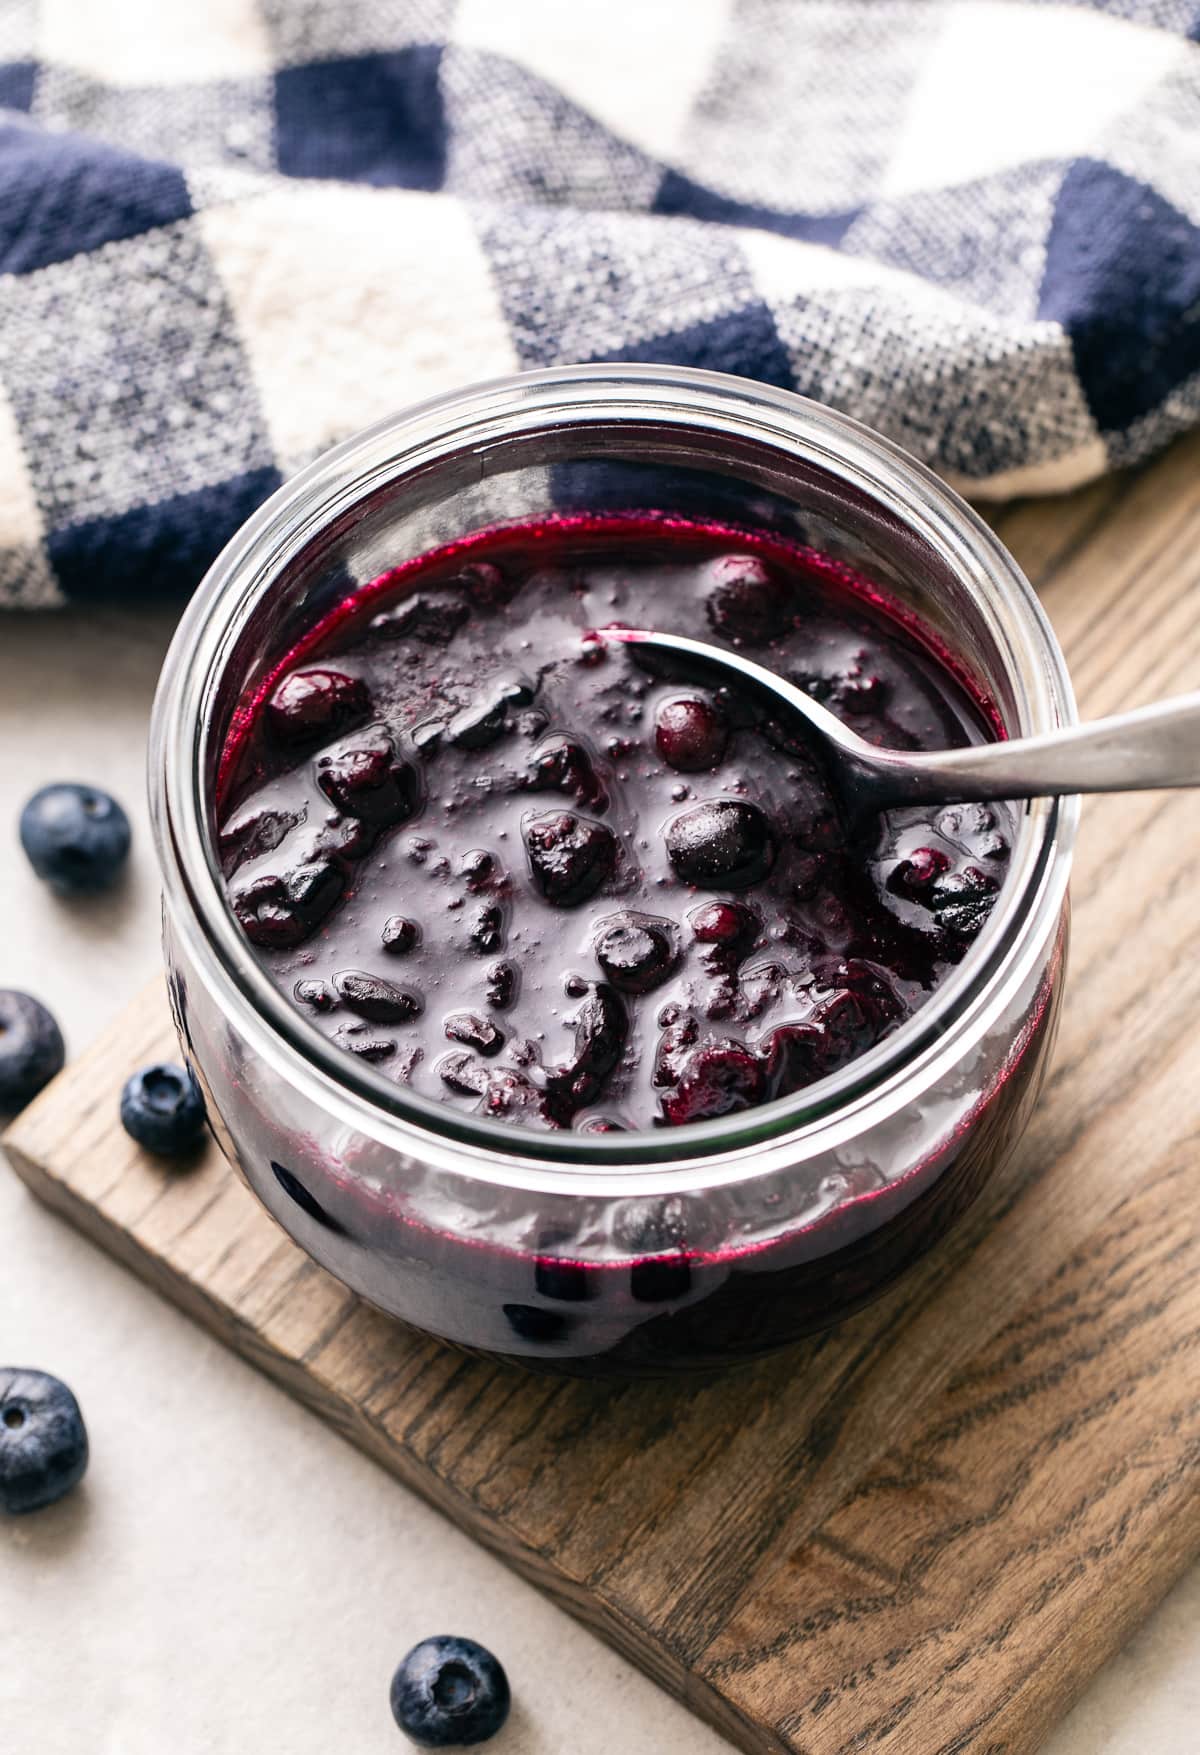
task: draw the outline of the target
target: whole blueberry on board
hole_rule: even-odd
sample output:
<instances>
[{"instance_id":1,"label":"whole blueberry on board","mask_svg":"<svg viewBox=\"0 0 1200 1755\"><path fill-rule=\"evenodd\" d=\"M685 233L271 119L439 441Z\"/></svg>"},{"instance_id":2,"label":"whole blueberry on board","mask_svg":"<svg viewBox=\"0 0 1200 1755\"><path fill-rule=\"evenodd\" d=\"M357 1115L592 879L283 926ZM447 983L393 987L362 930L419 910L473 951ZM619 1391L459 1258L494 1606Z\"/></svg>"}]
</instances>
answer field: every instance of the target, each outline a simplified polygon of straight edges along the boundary
<instances>
[{"instance_id":1,"label":"whole blueberry on board","mask_svg":"<svg viewBox=\"0 0 1200 1755\"><path fill-rule=\"evenodd\" d=\"M204 1133L205 1111L203 1099L195 1080L186 1068L170 1063L162 1063L147 1067L134 1074L125 1084L120 1101L120 1118L125 1131L141 1146L161 1156L181 1156L191 1152L199 1143Z\"/></svg>"},{"instance_id":2,"label":"whole blueberry on board","mask_svg":"<svg viewBox=\"0 0 1200 1755\"><path fill-rule=\"evenodd\" d=\"M506 1674L497 1659L477 1642L452 1636L435 1636L422 1641L407 1654L393 1676L390 1692L391 1709L397 1725L413 1742L428 1748L460 1747L481 1743L496 1734L508 1718L511 1696Z\"/></svg>"},{"instance_id":3,"label":"whole blueberry on board","mask_svg":"<svg viewBox=\"0 0 1200 1755\"><path fill-rule=\"evenodd\" d=\"M0 989L0 1114L12 1114L23 1108L63 1067L65 1056L63 1039L55 1019L45 1006L28 994L15 990Z\"/></svg>"},{"instance_id":4,"label":"whole blueberry on board","mask_svg":"<svg viewBox=\"0 0 1200 1755\"><path fill-rule=\"evenodd\" d=\"M129 821L119 802L97 787L73 783L56 783L40 789L27 801L18 823L21 843L37 875L62 894L88 894L106 890L115 882L128 856L132 834Z\"/></svg>"},{"instance_id":5,"label":"whole blueberry on board","mask_svg":"<svg viewBox=\"0 0 1200 1755\"><path fill-rule=\"evenodd\" d=\"M58 1379L42 1371L0 1366L0 1511L11 1514L30 1512L54 1503L79 1483L88 1465L88 1439L80 1408L72 1392Z\"/></svg>"}]
</instances>

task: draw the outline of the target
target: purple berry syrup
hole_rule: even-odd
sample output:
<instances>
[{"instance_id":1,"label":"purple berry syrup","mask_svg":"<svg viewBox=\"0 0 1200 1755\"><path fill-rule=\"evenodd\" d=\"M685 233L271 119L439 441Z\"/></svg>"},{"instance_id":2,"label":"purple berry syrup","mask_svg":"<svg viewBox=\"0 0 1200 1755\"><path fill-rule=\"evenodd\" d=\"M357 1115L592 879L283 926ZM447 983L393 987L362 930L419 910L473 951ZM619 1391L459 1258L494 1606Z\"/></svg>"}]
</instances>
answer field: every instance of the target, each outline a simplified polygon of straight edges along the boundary
<instances>
[{"instance_id":1,"label":"purple berry syrup","mask_svg":"<svg viewBox=\"0 0 1200 1755\"><path fill-rule=\"evenodd\" d=\"M674 630L746 652L794 681L874 743L917 750L976 743L998 735L996 716L941 651L864 580L829 558L772 536L644 515L566 518L488 531L392 570L327 614L240 711L224 752L219 805L221 853L232 909L270 977L336 1043L424 1095L524 1127L613 1131L699 1123L799 1092L879 1043L921 1007L966 951L987 917L1004 877L1012 830L1009 812L981 806L897 810L857 839L846 830L803 726L776 721L753 695L681 675L593 635L609 623Z\"/></svg>"}]
</instances>

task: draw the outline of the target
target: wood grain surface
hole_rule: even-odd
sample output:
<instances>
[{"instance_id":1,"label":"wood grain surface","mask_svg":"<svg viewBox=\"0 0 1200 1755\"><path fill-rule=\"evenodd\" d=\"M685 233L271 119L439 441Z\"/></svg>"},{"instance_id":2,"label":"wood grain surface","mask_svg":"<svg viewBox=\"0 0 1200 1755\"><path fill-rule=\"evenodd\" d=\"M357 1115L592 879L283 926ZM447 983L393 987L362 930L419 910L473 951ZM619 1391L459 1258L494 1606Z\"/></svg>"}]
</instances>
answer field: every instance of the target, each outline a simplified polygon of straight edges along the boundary
<instances>
[{"instance_id":1,"label":"wood grain surface","mask_svg":"<svg viewBox=\"0 0 1200 1755\"><path fill-rule=\"evenodd\" d=\"M14 1166L36 1192L571 1610L755 1755L1015 1755L1030 1750L1200 1549L1200 922L1196 904L1200 806L1185 792L1096 800L1087 806L1074 882L1075 936L1064 1023L1046 1094L1019 1152L952 1236L871 1310L780 1357L699 1385L597 1384L523 1376L411 1335L361 1304L286 1240L213 1149L190 1174L171 1176L141 1155L116 1124L117 1093L129 1070L173 1048L163 995L156 987L24 1113L5 1141ZM1200 441L1189 441L1148 471L1108 481L1051 504L1013 506L992 520L1037 584L1067 650L1084 712L1097 714L1200 684Z\"/></svg>"}]
</instances>

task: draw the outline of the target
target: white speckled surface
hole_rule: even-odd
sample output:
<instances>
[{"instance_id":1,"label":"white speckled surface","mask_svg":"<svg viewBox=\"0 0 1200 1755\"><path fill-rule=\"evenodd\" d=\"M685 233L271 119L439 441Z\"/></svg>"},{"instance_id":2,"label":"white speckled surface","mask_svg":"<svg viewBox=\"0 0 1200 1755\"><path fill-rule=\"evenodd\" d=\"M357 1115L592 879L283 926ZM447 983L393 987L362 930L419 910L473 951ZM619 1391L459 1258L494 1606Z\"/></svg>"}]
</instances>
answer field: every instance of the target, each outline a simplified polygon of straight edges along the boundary
<instances>
[{"instance_id":1,"label":"white speckled surface","mask_svg":"<svg viewBox=\"0 0 1200 1755\"><path fill-rule=\"evenodd\" d=\"M0 1525L0 1748L12 1755L326 1755L403 1749L386 1706L390 1671L407 1646L431 1631L463 1631L492 1646L508 1667L517 1703L495 1755L715 1754L729 1745L331 1432L35 1203L13 1177L0 1173L0 1362L35 1365L62 1374L78 1392L91 1429L94 1459L84 1489L51 1511ZM143 746L152 690L173 619L163 614L71 613L0 621L0 985L28 987L57 1011L71 1050L79 1050L152 974L158 962L156 884L143 800ZM1048 1755L1174 1755L1195 1748L1200 1712L1200 1569L1191 1573L1084 1697L1047 1746ZM19 805L36 786L60 778L89 778L117 792L136 821L132 879L118 897L67 906L45 893L27 869L14 832Z\"/></svg>"}]
</instances>

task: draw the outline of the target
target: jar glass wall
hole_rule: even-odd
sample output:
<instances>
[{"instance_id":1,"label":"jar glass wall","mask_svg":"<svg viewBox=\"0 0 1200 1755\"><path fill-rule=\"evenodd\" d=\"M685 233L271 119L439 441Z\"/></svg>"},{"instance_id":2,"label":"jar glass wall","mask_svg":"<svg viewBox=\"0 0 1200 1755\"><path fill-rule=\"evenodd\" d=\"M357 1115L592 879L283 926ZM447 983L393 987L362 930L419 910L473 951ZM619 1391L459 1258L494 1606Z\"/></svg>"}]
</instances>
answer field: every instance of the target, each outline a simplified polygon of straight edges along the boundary
<instances>
[{"instance_id":1,"label":"jar glass wall","mask_svg":"<svg viewBox=\"0 0 1200 1755\"><path fill-rule=\"evenodd\" d=\"M533 1133L423 1100L330 1043L271 985L231 918L214 858L216 770L232 719L268 670L322 614L390 567L475 530L561 512L650 509L772 531L846 562L950 649L1016 736L1049 729L1074 717L1061 654L1016 566L978 518L927 472L866 429L784 392L680 368L598 367L530 374L427 404L350 441L282 488L219 558L183 620L161 682L152 738L152 802L164 883L165 939L176 1017L223 1146L275 1217L316 1259L376 1304L425 1330L475 1348L576 1369L665 1369L715 1363L776 1346L861 1304L923 1251L960 1213L1019 1136L1042 1078L1060 990L1074 803L1037 802L1022 811L1007 878L989 922L958 968L920 1011L869 1053L796 1096L714 1122L634 1134Z\"/></svg>"}]
</instances>

